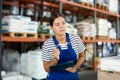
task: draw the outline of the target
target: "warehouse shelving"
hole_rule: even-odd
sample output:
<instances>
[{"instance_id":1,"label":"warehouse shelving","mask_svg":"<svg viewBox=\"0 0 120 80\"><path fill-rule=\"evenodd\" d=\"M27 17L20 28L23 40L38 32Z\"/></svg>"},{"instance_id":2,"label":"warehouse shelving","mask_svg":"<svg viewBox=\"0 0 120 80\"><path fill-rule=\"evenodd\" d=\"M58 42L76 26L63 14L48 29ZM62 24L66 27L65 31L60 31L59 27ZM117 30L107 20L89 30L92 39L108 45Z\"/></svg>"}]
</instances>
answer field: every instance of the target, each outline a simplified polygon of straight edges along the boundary
<instances>
[{"instance_id":1,"label":"warehouse shelving","mask_svg":"<svg viewBox=\"0 0 120 80\"><path fill-rule=\"evenodd\" d=\"M72 5L70 6L75 6L81 8L92 10L98 12L103 13L101 14L106 14L111 16L120 17L120 15L118 14L111 13L107 11L101 10L94 7L91 7L79 4L79 3L72 2L67 0L58 0L61 2L65 4Z\"/></svg>"},{"instance_id":2,"label":"warehouse shelving","mask_svg":"<svg viewBox=\"0 0 120 80\"><path fill-rule=\"evenodd\" d=\"M37 38L15 38L7 37L3 37L1 38L3 42L43 42L47 39ZM90 43L103 42L109 42L116 43L120 43L120 40L100 40L96 39L88 40L83 39L82 41L86 43Z\"/></svg>"},{"instance_id":3,"label":"warehouse shelving","mask_svg":"<svg viewBox=\"0 0 120 80\"><path fill-rule=\"evenodd\" d=\"M105 14L105 16L111 16L113 17L110 17L111 18L114 17L112 18L116 17L114 18L120 18L120 15L118 14L111 13L107 11L98 9L94 7L91 7L79 4L79 3L72 2L68 0L59 0L60 3L63 3L62 9L65 10L70 10L72 12L76 12L74 13L78 12L83 13L90 15L94 15L95 14L88 12L90 13L85 13L85 11L78 11L78 8L81 8L86 9L100 13L102 13L97 16L101 15L102 16L101 14ZM46 39L41 39L27 38L21 38L20 40L16 38L6 37L2 37L2 39L1 37L2 41L11 42L44 42L45 40ZM83 40L83 42L90 42L88 43L92 42L90 43L103 42L109 42L120 43L120 40L100 40L94 39L96 40ZM23 0L25 1L21 0L16 0L21 3L27 3L25 4L29 3L36 4L36 5L40 5L42 3L40 1L36 0L32 1L34 0ZM43 2L43 5L46 6L47 6L58 9L59 7L59 5L54 3L47 2ZM2 4L12 6L14 5L15 6L20 6L19 4L14 4L11 2L6 0L2 2L4 3ZM27 6L29 7L26 8L34 9L34 7ZM65 5L70 5L66 7ZM73 8L73 9L70 7L71 5ZM77 7L77 9L75 8L73 7ZM25 7L23 4L22 6ZM109 18L109 17L106 17L108 18Z\"/></svg>"},{"instance_id":4,"label":"warehouse shelving","mask_svg":"<svg viewBox=\"0 0 120 80\"><path fill-rule=\"evenodd\" d=\"M111 13L107 11L98 9L94 7L91 7L79 4L79 3L72 2L68 0L58 0L61 5L62 2L62 8L64 10L68 10L74 13L78 14L80 12L82 14L86 15L90 15L99 17L103 17L112 19L117 21L117 26L118 24L119 25L119 21L120 15L118 14ZM29 3L39 6L41 5L41 2L38 0L15 0L19 2L20 3L15 3L10 1L4 0L3 0L3 4L5 5L12 6L17 6L19 7L33 9L34 11L34 7L29 6L21 4L22 3L27 4ZM2 48L1 47L1 43L3 42L43 42L47 39L37 38L19 38L3 37L3 35L0 39L1 42L0 43L0 52ZM91 40L81 40L85 43L91 43L104 42L119 43L120 43L120 40L116 39L118 40L103 40L93 39ZM60 8L59 4L49 2L43 1L43 5L49 7L51 7L55 9L59 9L59 6ZM90 11L86 13L86 10ZM119 26L118 26L117 29L118 31L119 29L118 30ZM36 9L39 10L40 10L40 8ZM101 13L102 14L97 14L97 13ZM0 6L2 4L1 2ZM85 10L85 11L83 10L84 8ZM80 11L78 10L81 9ZM95 16L94 14L95 12ZM0 26L1 28L1 24ZM1 56L1 52L0 54ZM2 12L2 9L1 10Z\"/></svg>"}]
</instances>

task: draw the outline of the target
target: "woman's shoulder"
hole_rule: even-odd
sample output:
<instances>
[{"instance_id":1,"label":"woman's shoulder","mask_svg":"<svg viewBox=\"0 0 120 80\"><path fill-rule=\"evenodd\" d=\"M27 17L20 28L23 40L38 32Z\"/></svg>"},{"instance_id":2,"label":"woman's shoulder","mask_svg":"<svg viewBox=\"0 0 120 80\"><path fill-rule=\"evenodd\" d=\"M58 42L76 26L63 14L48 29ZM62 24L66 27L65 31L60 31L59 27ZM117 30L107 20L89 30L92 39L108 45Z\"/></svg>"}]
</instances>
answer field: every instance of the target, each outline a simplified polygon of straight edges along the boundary
<instances>
[{"instance_id":1,"label":"woman's shoulder","mask_svg":"<svg viewBox=\"0 0 120 80\"><path fill-rule=\"evenodd\" d=\"M69 34L70 38L76 39L74 38L78 38L80 37L76 34Z\"/></svg>"},{"instance_id":2,"label":"woman's shoulder","mask_svg":"<svg viewBox=\"0 0 120 80\"><path fill-rule=\"evenodd\" d=\"M44 43L44 45L49 45L54 43L52 39L52 37L48 38Z\"/></svg>"}]
</instances>

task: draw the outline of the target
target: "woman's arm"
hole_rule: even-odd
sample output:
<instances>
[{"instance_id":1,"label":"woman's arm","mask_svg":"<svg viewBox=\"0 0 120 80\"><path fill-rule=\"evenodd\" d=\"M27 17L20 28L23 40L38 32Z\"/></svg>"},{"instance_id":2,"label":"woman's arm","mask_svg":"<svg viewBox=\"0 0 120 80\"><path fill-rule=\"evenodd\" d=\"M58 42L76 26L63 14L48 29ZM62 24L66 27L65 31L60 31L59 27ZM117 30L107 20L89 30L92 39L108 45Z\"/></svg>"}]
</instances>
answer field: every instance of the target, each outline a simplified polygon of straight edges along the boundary
<instances>
[{"instance_id":1,"label":"woman's arm","mask_svg":"<svg viewBox=\"0 0 120 80\"><path fill-rule=\"evenodd\" d=\"M58 59L54 57L51 62L50 60L49 62L47 61L43 61L44 68L46 72L50 72L50 66L56 65L58 63Z\"/></svg>"},{"instance_id":2,"label":"woman's arm","mask_svg":"<svg viewBox=\"0 0 120 80\"><path fill-rule=\"evenodd\" d=\"M74 66L74 67L79 68L79 67L84 61L85 57L84 52L80 53L79 54L78 59L75 65Z\"/></svg>"},{"instance_id":3,"label":"woman's arm","mask_svg":"<svg viewBox=\"0 0 120 80\"><path fill-rule=\"evenodd\" d=\"M58 63L59 59L59 55L60 53L58 49L57 48L53 49L52 53L53 57L54 58L50 61L43 61L44 68L46 72L50 72L50 66L56 65Z\"/></svg>"},{"instance_id":4,"label":"woman's arm","mask_svg":"<svg viewBox=\"0 0 120 80\"><path fill-rule=\"evenodd\" d=\"M79 53L78 59L75 65L73 66L75 67L70 68L65 69L70 72L74 73L84 61L85 58L84 53L85 52L80 52L82 53Z\"/></svg>"}]
</instances>

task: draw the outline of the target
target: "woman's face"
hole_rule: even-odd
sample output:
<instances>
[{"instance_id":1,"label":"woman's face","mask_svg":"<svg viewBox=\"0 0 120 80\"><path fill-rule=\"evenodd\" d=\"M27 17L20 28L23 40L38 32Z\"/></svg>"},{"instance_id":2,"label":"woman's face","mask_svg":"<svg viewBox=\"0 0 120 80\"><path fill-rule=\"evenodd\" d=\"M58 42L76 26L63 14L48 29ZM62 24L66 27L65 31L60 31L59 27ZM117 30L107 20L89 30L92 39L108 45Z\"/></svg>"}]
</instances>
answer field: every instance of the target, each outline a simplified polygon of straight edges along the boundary
<instances>
[{"instance_id":1,"label":"woman's face","mask_svg":"<svg viewBox=\"0 0 120 80\"><path fill-rule=\"evenodd\" d=\"M63 17L59 17L55 19L53 23L53 26L51 27L53 31L56 35L64 35L66 32L66 23L64 18Z\"/></svg>"}]
</instances>

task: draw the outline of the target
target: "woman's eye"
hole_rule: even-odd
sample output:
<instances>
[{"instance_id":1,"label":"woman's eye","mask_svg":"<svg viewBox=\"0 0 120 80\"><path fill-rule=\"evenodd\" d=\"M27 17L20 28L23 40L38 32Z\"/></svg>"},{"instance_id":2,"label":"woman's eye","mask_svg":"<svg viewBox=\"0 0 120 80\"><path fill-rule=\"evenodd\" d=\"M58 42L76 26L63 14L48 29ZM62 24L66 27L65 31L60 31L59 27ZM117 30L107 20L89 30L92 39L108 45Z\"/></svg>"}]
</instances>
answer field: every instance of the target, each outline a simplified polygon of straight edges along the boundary
<instances>
[{"instance_id":1,"label":"woman's eye","mask_svg":"<svg viewBox=\"0 0 120 80\"><path fill-rule=\"evenodd\" d=\"M57 23L56 26L59 26L59 23Z\"/></svg>"},{"instance_id":2,"label":"woman's eye","mask_svg":"<svg viewBox=\"0 0 120 80\"><path fill-rule=\"evenodd\" d=\"M65 25L65 22L62 22L62 25Z\"/></svg>"}]
</instances>

